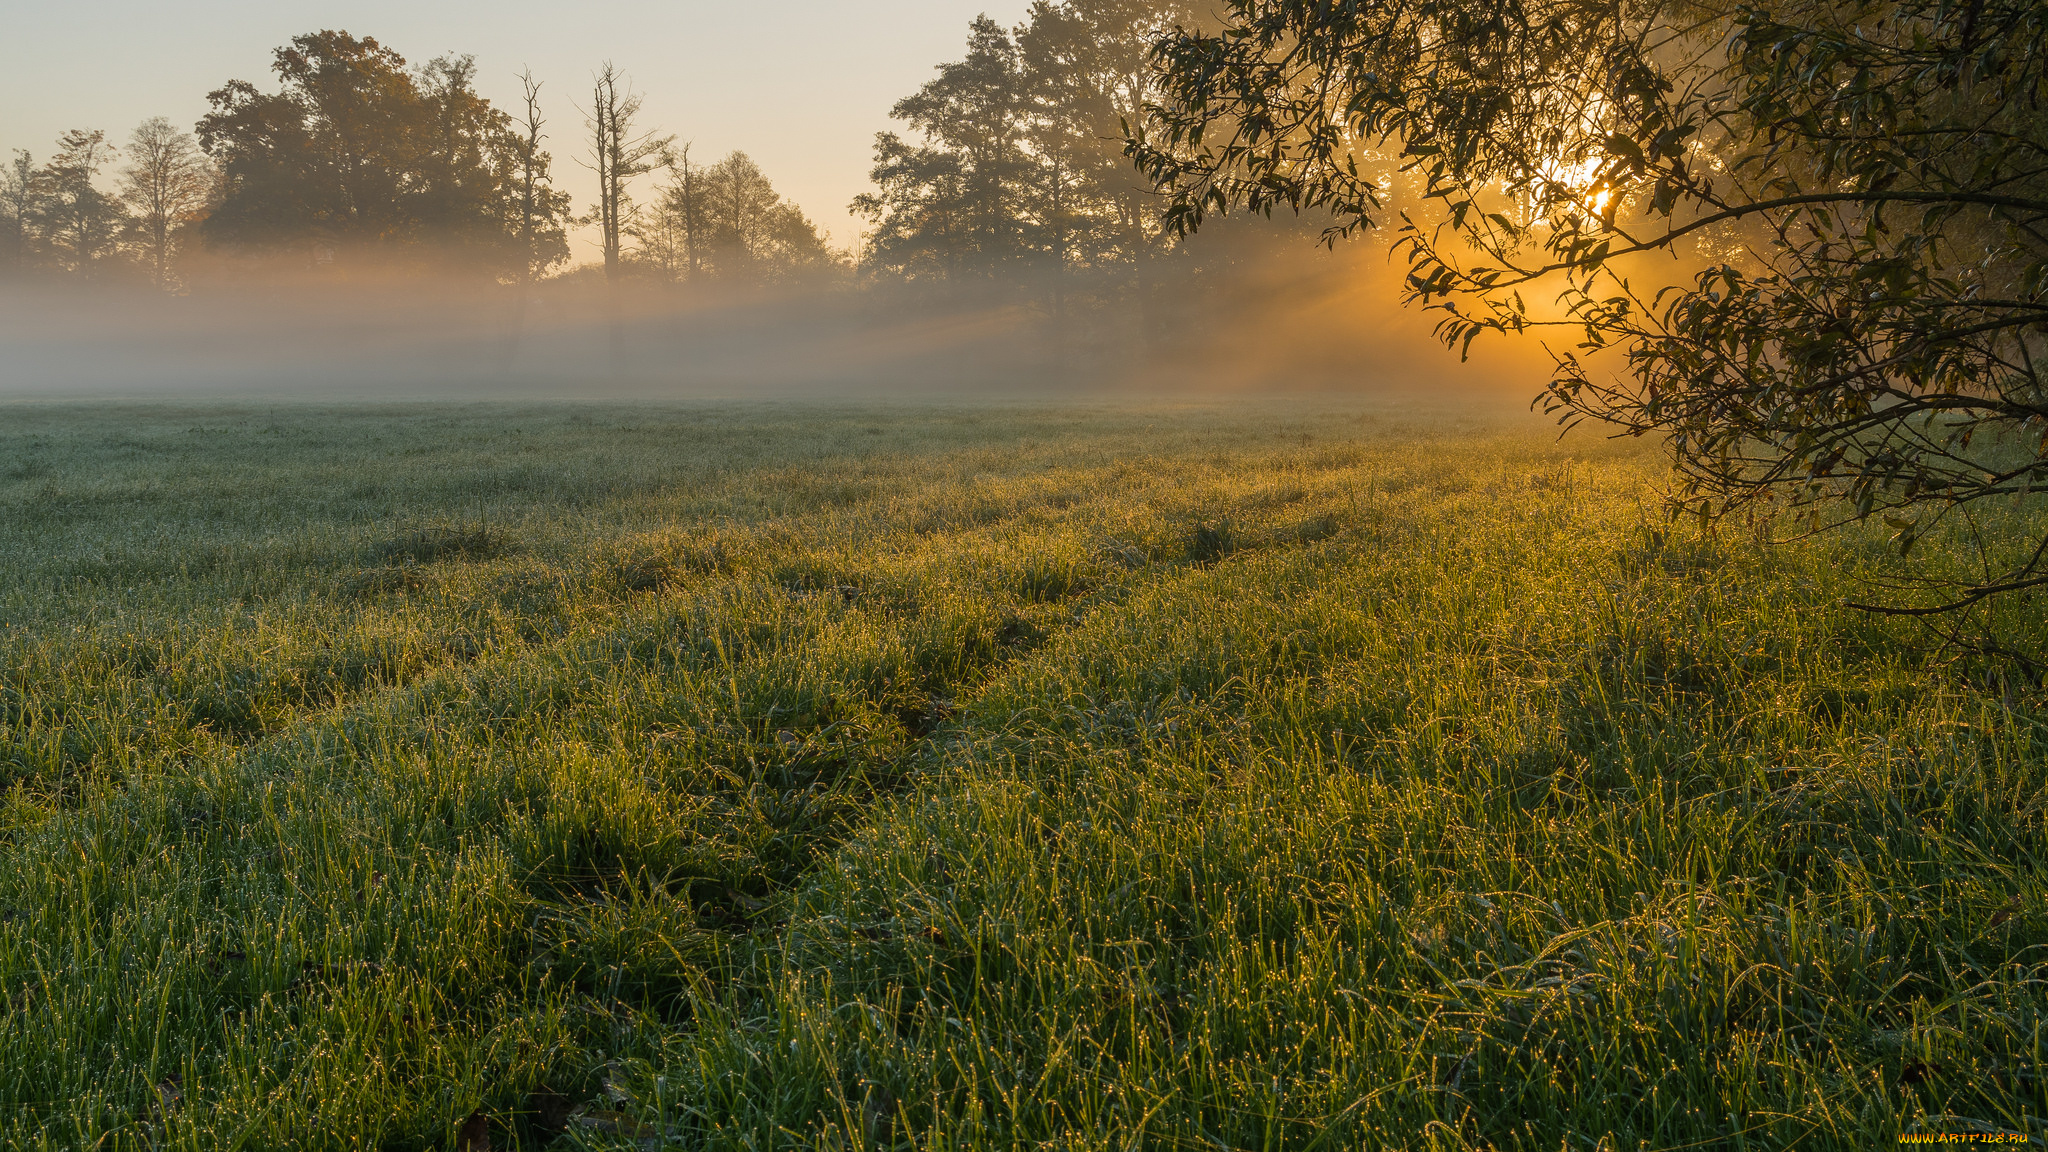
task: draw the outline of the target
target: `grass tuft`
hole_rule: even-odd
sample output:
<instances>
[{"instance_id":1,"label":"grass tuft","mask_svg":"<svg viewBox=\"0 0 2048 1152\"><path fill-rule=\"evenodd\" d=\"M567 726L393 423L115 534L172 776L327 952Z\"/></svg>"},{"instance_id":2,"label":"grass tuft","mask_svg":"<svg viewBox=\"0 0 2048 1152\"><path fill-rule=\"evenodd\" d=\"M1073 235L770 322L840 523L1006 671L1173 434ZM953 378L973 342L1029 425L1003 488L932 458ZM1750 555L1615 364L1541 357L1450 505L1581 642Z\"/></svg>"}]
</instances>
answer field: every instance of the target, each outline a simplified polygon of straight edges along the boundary
<instances>
[{"instance_id":1,"label":"grass tuft","mask_svg":"<svg viewBox=\"0 0 2048 1152\"><path fill-rule=\"evenodd\" d=\"M1233 528L1228 519L1212 524L1204 522L1195 524L1190 532L1187 548L1188 559L1198 565L1213 565L1236 551L1237 542Z\"/></svg>"},{"instance_id":2,"label":"grass tuft","mask_svg":"<svg viewBox=\"0 0 2048 1152\"><path fill-rule=\"evenodd\" d=\"M513 546L510 538L501 532L484 527L442 527L415 529L379 545L372 551L376 559L399 564L424 565L451 559L470 560L488 560L507 554Z\"/></svg>"}]
</instances>

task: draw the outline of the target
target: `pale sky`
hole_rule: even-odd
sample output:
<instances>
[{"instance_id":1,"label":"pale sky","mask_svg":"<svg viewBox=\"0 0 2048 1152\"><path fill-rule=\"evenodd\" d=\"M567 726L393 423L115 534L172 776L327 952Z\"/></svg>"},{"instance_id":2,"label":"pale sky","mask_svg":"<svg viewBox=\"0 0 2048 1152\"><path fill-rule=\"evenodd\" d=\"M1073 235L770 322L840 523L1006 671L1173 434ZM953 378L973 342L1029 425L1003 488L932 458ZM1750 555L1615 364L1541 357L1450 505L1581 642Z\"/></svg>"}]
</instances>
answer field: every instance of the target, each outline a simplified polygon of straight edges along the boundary
<instances>
[{"instance_id":1,"label":"pale sky","mask_svg":"<svg viewBox=\"0 0 2048 1152\"><path fill-rule=\"evenodd\" d=\"M633 0L541 4L535 0L188 0L178 3L11 0L0 43L0 151L24 148L45 159L59 133L74 127L104 129L117 144L143 119L159 114L188 129L206 110L206 94L232 78L274 91L271 51L297 34L331 27L374 38L417 64L451 51L477 57L480 91L502 108L516 108L519 70L529 66L540 81L557 177L585 211L592 181L577 163L583 126L578 112L593 69L608 58L628 73L645 98L645 123L693 143L692 157L712 161L737 147L751 154L777 186L842 246L854 242L863 223L847 214L847 202L867 188L873 134L894 127L887 109L932 76L934 66L962 56L968 23L981 11L1011 25L1028 9L1028 0L783 0L779 3ZM573 258L579 263L597 255L586 239Z\"/></svg>"}]
</instances>

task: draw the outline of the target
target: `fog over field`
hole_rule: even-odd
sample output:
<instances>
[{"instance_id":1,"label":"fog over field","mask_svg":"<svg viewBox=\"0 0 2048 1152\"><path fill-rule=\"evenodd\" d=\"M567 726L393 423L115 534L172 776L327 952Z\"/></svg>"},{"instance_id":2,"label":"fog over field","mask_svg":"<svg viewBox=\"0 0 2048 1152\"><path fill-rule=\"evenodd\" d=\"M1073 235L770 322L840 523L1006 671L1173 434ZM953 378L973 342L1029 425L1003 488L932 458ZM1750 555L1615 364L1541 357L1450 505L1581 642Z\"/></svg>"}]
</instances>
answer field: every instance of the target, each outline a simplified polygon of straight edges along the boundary
<instances>
[{"instance_id":1,"label":"fog over field","mask_svg":"<svg viewBox=\"0 0 2048 1152\"><path fill-rule=\"evenodd\" d=\"M1533 342L1484 341L1467 362L1442 347L1424 314L1391 306L1396 272L1378 249L1267 251L1220 278L1156 287L1143 316L1135 305L1055 323L1017 285L980 285L956 293L889 285L630 289L616 297L624 351L615 368L609 346L614 297L590 277L534 286L522 310L516 288L411 273L219 285L175 296L137 285L0 282L0 395L20 397L237 395L321 399L605 397L979 397L1161 395L1207 396L1254 391L1375 394L1456 389L1490 404L1533 395L1547 377L1548 362Z\"/></svg>"}]
</instances>

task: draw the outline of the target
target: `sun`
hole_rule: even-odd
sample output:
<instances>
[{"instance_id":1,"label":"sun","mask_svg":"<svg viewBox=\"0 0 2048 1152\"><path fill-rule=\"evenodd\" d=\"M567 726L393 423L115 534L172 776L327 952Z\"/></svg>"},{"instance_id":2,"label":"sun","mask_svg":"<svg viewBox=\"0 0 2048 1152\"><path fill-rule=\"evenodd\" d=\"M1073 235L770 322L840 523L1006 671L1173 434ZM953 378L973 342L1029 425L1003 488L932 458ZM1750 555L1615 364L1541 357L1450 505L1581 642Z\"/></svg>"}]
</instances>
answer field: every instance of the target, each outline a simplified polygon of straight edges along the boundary
<instances>
[{"instance_id":1,"label":"sun","mask_svg":"<svg viewBox=\"0 0 2048 1152\"><path fill-rule=\"evenodd\" d=\"M1562 192L1567 205L1564 210L1567 215L1606 217L1615 189L1601 177L1602 162L1595 156L1582 156L1573 159L1560 158L1549 160L1538 167L1539 174L1551 190Z\"/></svg>"}]
</instances>

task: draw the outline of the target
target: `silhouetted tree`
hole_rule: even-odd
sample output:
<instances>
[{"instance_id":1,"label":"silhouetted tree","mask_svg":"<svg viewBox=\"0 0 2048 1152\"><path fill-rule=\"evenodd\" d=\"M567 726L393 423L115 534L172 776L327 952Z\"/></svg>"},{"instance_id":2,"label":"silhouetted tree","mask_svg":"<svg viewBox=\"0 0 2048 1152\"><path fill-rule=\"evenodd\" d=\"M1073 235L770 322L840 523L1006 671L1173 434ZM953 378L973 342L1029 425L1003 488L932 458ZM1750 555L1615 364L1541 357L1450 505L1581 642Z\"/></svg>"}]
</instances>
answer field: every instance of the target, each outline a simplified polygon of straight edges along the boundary
<instances>
[{"instance_id":1,"label":"silhouetted tree","mask_svg":"<svg viewBox=\"0 0 2048 1152\"><path fill-rule=\"evenodd\" d=\"M57 152L41 169L29 202L29 217L33 231L57 268L74 273L91 273L114 253L126 219L121 203L94 184L101 168L118 154L101 131L72 130L59 139Z\"/></svg>"},{"instance_id":2,"label":"silhouetted tree","mask_svg":"<svg viewBox=\"0 0 2048 1152\"><path fill-rule=\"evenodd\" d=\"M246 81L234 80L208 96L213 110L198 123L202 147L226 168L228 193L204 226L210 239L243 246L310 246L324 251L406 243L418 238L419 163L426 108L403 58L371 38L356 38L344 32L324 31L300 36L276 51L272 69L284 83L280 93L262 93Z\"/></svg>"},{"instance_id":3,"label":"silhouetted tree","mask_svg":"<svg viewBox=\"0 0 2048 1152\"><path fill-rule=\"evenodd\" d=\"M515 239L518 253L517 276L523 285L568 259L566 223L570 215L570 196L551 187L551 155L542 149L545 121L539 106L540 83L528 71L522 72L523 116L505 128L498 154L505 166L499 180L512 190L503 202L507 211L506 228Z\"/></svg>"},{"instance_id":4,"label":"silhouetted tree","mask_svg":"<svg viewBox=\"0 0 2048 1152\"><path fill-rule=\"evenodd\" d=\"M145 121L132 132L127 152L129 161L122 171L122 195L132 216L132 231L154 283L160 288L170 285L174 242L178 229L197 220L215 186L214 174L192 135L175 128L166 118L157 117Z\"/></svg>"},{"instance_id":5,"label":"silhouetted tree","mask_svg":"<svg viewBox=\"0 0 2048 1152\"><path fill-rule=\"evenodd\" d=\"M508 370L517 355L526 320L534 281L568 258L567 225L571 215L571 196L551 187L551 155L543 149L545 120L539 102L540 85L529 69L521 72L522 116L501 126L495 151L499 184L508 191L501 198L503 229L509 237L514 257L512 269L516 292L509 335L504 354L504 365Z\"/></svg>"},{"instance_id":6,"label":"silhouetted tree","mask_svg":"<svg viewBox=\"0 0 2048 1152\"><path fill-rule=\"evenodd\" d=\"M686 143L672 154L666 166L670 177L645 210L637 215L629 232L637 243L633 255L643 267L652 271L659 280L682 283L702 277L708 225L704 215L703 191L704 170L690 162L690 145Z\"/></svg>"},{"instance_id":7,"label":"silhouetted tree","mask_svg":"<svg viewBox=\"0 0 2048 1152\"><path fill-rule=\"evenodd\" d=\"M512 156L517 146L517 129L508 115L492 107L474 88L476 66L470 55L436 57L415 73L424 121L417 167L416 213L421 236L477 258L516 277L526 262L518 226L508 227L505 208L524 199L524 189L513 183Z\"/></svg>"},{"instance_id":8,"label":"silhouetted tree","mask_svg":"<svg viewBox=\"0 0 2048 1152\"><path fill-rule=\"evenodd\" d=\"M1149 300L1146 281L1151 263L1172 243L1160 221L1153 189L1123 153L1124 124L1141 121L1147 100L1154 95L1150 55L1153 39L1179 25L1193 23L1197 14L1191 4L1155 0L1037 0L1017 38L1026 88L1026 137L1035 165L1026 196L1036 246L1052 269L1053 312L1059 317L1070 285L1110 291L1128 283L1142 309Z\"/></svg>"},{"instance_id":9,"label":"silhouetted tree","mask_svg":"<svg viewBox=\"0 0 2048 1152\"><path fill-rule=\"evenodd\" d=\"M865 261L870 271L916 280L973 280L1025 272L1041 274L1049 312L1063 328L1075 291L1103 298L1137 296L1142 310L1147 266L1174 243L1159 223L1151 188L1122 153L1123 123L1142 114L1153 87L1149 51L1155 36L1193 18L1192 5L1154 0L1039 0L1013 33L984 17L972 23L965 59L941 67L939 76L892 111L915 130L914 142L889 132L876 137L875 191L857 199L853 208L872 222Z\"/></svg>"},{"instance_id":10,"label":"silhouetted tree","mask_svg":"<svg viewBox=\"0 0 2048 1152\"><path fill-rule=\"evenodd\" d=\"M912 146L893 133L879 134L872 177L880 190L856 199L854 208L875 223L866 255L871 266L909 277L988 278L1019 263L1026 251L1020 199L1030 161L1025 151L1025 81L1015 40L1003 27L984 15L972 22L965 59L939 67L940 76L894 106L891 116L909 123L925 142Z\"/></svg>"},{"instance_id":11,"label":"silhouetted tree","mask_svg":"<svg viewBox=\"0 0 2048 1152\"><path fill-rule=\"evenodd\" d=\"M672 168L671 181L637 221L634 237L641 242L635 256L669 280L708 278L755 284L788 282L828 271L839 266L826 241L803 212L776 192L768 178L744 152L735 152L705 169L689 164L686 148Z\"/></svg>"},{"instance_id":12,"label":"silhouetted tree","mask_svg":"<svg viewBox=\"0 0 2048 1152\"><path fill-rule=\"evenodd\" d=\"M526 135L474 90L475 63L467 56L442 57L409 71L403 58L371 38L324 30L298 37L274 54L281 91L266 94L245 81L233 81L208 96L213 109L199 124L201 146L225 168L226 192L202 229L211 240L247 249L293 251L315 260L404 255L518 279L549 251L549 214L563 203L546 190L546 166L539 153L522 154Z\"/></svg>"},{"instance_id":13,"label":"silhouetted tree","mask_svg":"<svg viewBox=\"0 0 2048 1152\"><path fill-rule=\"evenodd\" d=\"M875 165L870 175L879 190L857 196L851 209L875 225L869 233L863 262L869 269L910 280L946 279L961 276L971 242L962 157L932 144L911 145L894 133L879 133L875 143Z\"/></svg>"},{"instance_id":14,"label":"silhouetted tree","mask_svg":"<svg viewBox=\"0 0 2048 1152\"><path fill-rule=\"evenodd\" d=\"M623 358L623 320L617 294L623 270L623 238L634 230L636 207L630 195L630 181L664 165L674 138L642 130L637 125L642 99L608 60L594 78L590 109L586 115L590 148L588 165L597 177L599 195L590 219L598 225L610 302L610 355L613 372L621 370Z\"/></svg>"},{"instance_id":15,"label":"silhouetted tree","mask_svg":"<svg viewBox=\"0 0 2048 1152\"><path fill-rule=\"evenodd\" d=\"M758 167L744 152L734 152L703 173L703 200L711 258L721 276L755 282L787 279L822 265L830 258L825 243L814 227L797 207L782 199Z\"/></svg>"},{"instance_id":16,"label":"silhouetted tree","mask_svg":"<svg viewBox=\"0 0 2048 1152\"><path fill-rule=\"evenodd\" d=\"M594 79L591 106L585 118L590 132L589 166L597 177L598 191L592 222L598 224L607 279L616 283L620 273L623 253L623 237L630 233L636 208L630 194L630 181L663 166L675 137L641 130L637 123L643 101L613 64L606 62Z\"/></svg>"},{"instance_id":17,"label":"silhouetted tree","mask_svg":"<svg viewBox=\"0 0 2048 1152\"><path fill-rule=\"evenodd\" d=\"M33 210L39 195L40 173L28 151L16 149L5 167L0 170L0 269L20 270L30 266L34 258Z\"/></svg>"}]
</instances>

